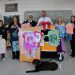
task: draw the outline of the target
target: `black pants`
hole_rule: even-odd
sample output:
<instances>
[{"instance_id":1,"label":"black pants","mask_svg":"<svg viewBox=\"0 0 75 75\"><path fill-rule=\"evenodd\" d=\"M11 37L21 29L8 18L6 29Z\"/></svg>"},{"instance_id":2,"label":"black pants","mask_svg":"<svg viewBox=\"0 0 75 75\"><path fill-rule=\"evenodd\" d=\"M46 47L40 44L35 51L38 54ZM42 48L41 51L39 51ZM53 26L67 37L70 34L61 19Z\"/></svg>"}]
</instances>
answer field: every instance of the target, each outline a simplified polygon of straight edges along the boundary
<instances>
[{"instance_id":1,"label":"black pants","mask_svg":"<svg viewBox=\"0 0 75 75\"><path fill-rule=\"evenodd\" d=\"M72 41L70 41L71 45L72 52L71 53L72 56L75 56L75 34L73 34L72 37Z\"/></svg>"},{"instance_id":2,"label":"black pants","mask_svg":"<svg viewBox=\"0 0 75 75\"><path fill-rule=\"evenodd\" d=\"M20 51L12 51L12 59L19 59L20 55Z\"/></svg>"},{"instance_id":3,"label":"black pants","mask_svg":"<svg viewBox=\"0 0 75 75\"><path fill-rule=\"evenodd\" d=\"M71 50L72 50L73 46L72 48L73 44L72 46L72 40L70 40Z\"/></svg>"}]
</instances>

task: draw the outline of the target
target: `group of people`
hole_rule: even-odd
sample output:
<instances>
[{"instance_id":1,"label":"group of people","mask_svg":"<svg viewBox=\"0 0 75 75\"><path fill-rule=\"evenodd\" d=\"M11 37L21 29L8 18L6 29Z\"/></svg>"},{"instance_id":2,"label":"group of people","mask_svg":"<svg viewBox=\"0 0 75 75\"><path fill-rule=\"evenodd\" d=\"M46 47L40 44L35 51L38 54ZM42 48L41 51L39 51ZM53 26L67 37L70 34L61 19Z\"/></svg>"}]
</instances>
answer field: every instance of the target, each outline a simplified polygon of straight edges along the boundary
<instances>
[{"instance_id":1,"label":"group of people","mask_svg":"<svg viewBox=\"0 0 75 75\"><path fill-rule=\"evenodd\" d=\"M0 22L0 53L2 57L3 61L5 59L5 55L6 51L5 50L3 51L1 50L6 49L7 34L7 30L10 34L10 40L12 51L12 59L19 59L20 56L19 43L18 39L19 40L18 34L19 30L21 27L23 25L28 23L30 27L41 26L42 24L42 33L43 31L45 35L46 34L48 30L48 29L50 26L48 25L53 25L53 23L50 18L46 16L46 11L42 11L41 13L41 17L38 21L38 24L37 22L33 20L33 15L31 14L28 15L28 19L21 24L20 23L17 17L18 16L13 16L13 20L12 21L9 25L8 27L4 27L3 25L3 21L1 19ZM71 37L70 42L72 51L71 52L71 56L74 57L75 57L75 49L74 51L75 47L75 27L73 27L73 34L71 34L67 35ZM57 26L59 25L64 27L64 29L66 28L65 24L61 16L60 15L56 21L55 26L58 30ZM75 25L75 16L71 16L70 23L74 25L73 26ZM61 32L65 34L65 30L60 30L59 29L60 34ZM65 36L63 35L59 35L63 37L61 37L64 41ZM56 49L60 49L60 45L59 47ZM3 39L4 42L2 42ZM5 48L4 46L5 44ZM47 25L44 25L45 24ZM47 38L46 39L47 41Z\"/></svg>"}]
</instances>

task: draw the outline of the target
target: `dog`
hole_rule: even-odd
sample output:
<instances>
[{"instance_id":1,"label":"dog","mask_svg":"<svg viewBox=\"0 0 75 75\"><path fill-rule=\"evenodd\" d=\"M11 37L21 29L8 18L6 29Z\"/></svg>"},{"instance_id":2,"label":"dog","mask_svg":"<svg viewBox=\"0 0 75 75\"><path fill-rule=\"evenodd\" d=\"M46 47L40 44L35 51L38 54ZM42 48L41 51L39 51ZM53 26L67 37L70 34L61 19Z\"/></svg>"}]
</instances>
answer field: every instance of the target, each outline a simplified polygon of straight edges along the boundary
<instances>
[{"instance_id":1,"label":"dog","mask_svg":"<svg viewBox=\"0 0 75 75\"><path fill-rule=\"evenodd\" d=\"M43 61L36 59L34 59L32 63L33 64L35 65L35 70L27 71L26 72L26 73L30 73L43 71L54 71L58 69L58 64L55 62Z\"/></svg>"}]
</instances>

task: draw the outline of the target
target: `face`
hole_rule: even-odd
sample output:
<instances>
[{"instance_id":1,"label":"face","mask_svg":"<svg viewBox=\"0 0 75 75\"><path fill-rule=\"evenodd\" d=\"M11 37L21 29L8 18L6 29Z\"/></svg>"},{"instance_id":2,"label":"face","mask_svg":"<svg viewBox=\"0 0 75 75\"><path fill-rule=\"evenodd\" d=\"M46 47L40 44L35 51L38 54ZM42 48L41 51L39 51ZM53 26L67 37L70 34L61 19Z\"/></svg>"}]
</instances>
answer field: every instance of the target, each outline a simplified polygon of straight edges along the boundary
<instances>
[{"instance_id":1,"label":"face","mask_svg":"<svg viewBox=\"0 0 75 75\"><path fill-rule=\"evenodd\" d=\"M75 21L75 19L72 15L71 20L71 21Z\"/></svg>"},{"instance_id":2,"label":"face","mask_svg":"<svg viewBox=\"0 0 75 75\"><path fill-rule=\"evenodd\" d=\"M29 20L33 20L33 16L31 15L29 15L28 18Z\"/></svg>"},{"instance_id":3,"label":"face","mask_svg":"<svg viewBox=\"0 0 75 75\"><path fill-rule=\"evenodd\" d=\"M46 12L41 12L42 17L45 17L46 16Z\"/></svg>"},{"instance_id":4,"label":"face","mask_svg":"<svg viewBox=\"0 0 75 75\"><path fill-rule=\"evenodd\" d=\"M61 15L60 17L59 15L58 20L61 21L62 19Z\"/></svg>"},{"instance_id":5,"label":"face","mask_svg":"<svg viewBox=\"0 0 75 75\"><path fill-rule=\"evenodd\" d=\"M57 22L60 26L62 23L62 18L63 17L59 16Z\"/></svg>"},{"instance_id":6,"label":"face","mask_svg":"<svg viewBox=\"0 0 75 75\"><path fill-rule=\"evenodd\" d=\"M17 24L17 17L13 17L14 25L15 27Z\"/></svg>"},{"instance_id":7,"label":"face","mask_svg":"<svg viewBox=\"0 0 75 75\"><path fill-rule=\"evenodd\" d=\"M2 27L2 22L0 22L0 27Z\"/></svg>"},{"instance_id":8,"label":"face","mask_svg":"<svg viewBox=\"0 0 75 75\"><path fill-rule=\"evenodd\" d=\"M15 17L13 18L14 22L17 22L17 17Z\"/></svg>"}]
</instances>

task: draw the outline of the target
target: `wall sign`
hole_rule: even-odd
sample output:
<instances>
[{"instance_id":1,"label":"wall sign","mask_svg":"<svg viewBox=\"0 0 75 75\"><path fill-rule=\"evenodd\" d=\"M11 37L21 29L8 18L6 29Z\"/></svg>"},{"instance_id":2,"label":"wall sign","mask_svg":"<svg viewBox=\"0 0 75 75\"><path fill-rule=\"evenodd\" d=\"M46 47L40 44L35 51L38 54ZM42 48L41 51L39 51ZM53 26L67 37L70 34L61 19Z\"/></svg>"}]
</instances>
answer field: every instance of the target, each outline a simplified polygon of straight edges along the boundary
<instances>
[{"instance_id":1,"label":"wall sign","mask_svg":"<svg viewBox=\"0 0 75 75\"><path fill-rule=\"evenodd\" d=\"M5 12L17 12L18 10L18 4L16 3L12 4L5 4Z\"/></svg>"}]
</instances>

